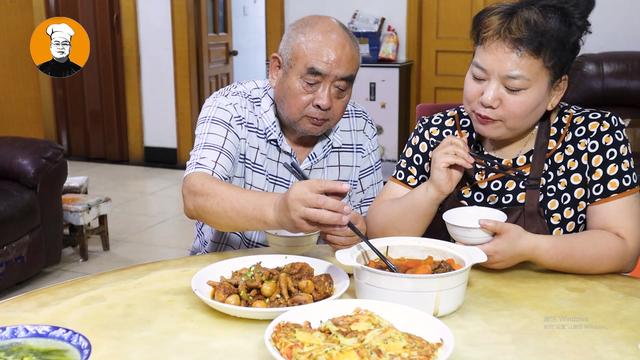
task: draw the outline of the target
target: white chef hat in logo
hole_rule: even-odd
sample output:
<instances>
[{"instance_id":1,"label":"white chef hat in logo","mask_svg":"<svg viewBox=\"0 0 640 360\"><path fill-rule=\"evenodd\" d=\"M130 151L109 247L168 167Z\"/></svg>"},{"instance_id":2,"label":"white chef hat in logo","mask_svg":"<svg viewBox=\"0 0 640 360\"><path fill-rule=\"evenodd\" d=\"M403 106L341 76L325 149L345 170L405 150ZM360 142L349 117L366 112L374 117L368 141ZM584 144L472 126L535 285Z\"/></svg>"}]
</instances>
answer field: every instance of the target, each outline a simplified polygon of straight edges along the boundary
<instances>
[{"instance_id":1,"label":"white chef hat in logo","mask_svg":"<svg viewBox=\"0 0 640 360\"><path fill-rule=\"evenodd\" d=\"M75 33L73 29L65 23L59 24L52 24L48 26L46 32L51 39L56 38L65 38L68 42Z\"/></svg>"}]
</instances>

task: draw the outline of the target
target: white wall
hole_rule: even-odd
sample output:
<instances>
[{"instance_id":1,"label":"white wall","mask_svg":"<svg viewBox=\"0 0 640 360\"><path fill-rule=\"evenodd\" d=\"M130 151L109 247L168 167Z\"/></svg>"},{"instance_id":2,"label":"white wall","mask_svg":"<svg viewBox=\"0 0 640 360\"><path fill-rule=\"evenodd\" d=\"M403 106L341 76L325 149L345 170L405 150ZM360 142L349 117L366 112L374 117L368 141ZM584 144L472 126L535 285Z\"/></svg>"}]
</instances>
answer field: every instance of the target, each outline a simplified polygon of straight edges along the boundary
<instances>
[{"instance_id":1,"label":"white wall","mask_svg":"<svg viewBox=\"0 0 640 360\"><path fill-rule=\"evenodd\" d=\"M239 81L261 79L266 78L266 67L265 63L266 43L265 28L266 24L265 15L265 0L232 0L232 36L233 48L238 51L238 55L233 59L234 81Z\"/></svg>"},{"instance_id":2,"label":"white wall","mask_svg":"<svg viewBox=\"0 0 640 360\"><path fill-rule=\"evenodd\" d=\"M140 55L141 88L143 128L143 138L144 146L154 147L177 148L175 98L171 12L170 0L137 0L138 31Z\"/></svg>"},{"instance_id":3,"label":"white wall","mask_svg":"<svg viewBox=\"0 0 640 360\"><path fill-rule=\"evenodd\" d=\"M306 15L325 15L332 16L344 23L347 24L355 10L357 9L373 16L385 16L384 30L387 25L392 25L396 30L399 38L400 44L398 51L398 60L401 61L405 59L406 23L407 0L322 0L285 0L285 26L287 26L292 22Z\"/></svg>"},{"instance_id":4,"label":"white wall","mask_svg":"<svg viewBox=\"0 0 640 360\"><path fill-rule=\"evenodd\" d=\"M587 35L581 53L589 53L607 51L640 51L640 21L638 17L640 14L640 1L636 0L598 0L590 18L592 29L592 34Z\"/></svg>"}]
</instances>

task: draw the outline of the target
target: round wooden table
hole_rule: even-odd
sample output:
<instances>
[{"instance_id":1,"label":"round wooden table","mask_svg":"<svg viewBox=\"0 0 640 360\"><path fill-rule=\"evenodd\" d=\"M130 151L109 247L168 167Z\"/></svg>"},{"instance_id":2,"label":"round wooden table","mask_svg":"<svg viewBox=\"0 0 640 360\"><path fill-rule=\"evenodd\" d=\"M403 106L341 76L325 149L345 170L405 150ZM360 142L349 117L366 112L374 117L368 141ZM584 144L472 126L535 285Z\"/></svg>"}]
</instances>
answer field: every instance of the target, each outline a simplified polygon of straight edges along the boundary
<instances>
[{"instance_id":1,"label":"round wooden table","mask_svg":"<svg viewBox=\"0 0 640 360\"><path fill-rule=\"evenodd\" d=\"M92 359L271 359L263 343L263 333L269 322L236 318L220 313L201 302L191 291L190 280L198 270L211 263L230 257L270 253L269 248L210 254L144 264L84 277L34 291L0 302L0 325L27 324L49 324L67 327L83 333L92 342ZM464 304L459 310L440 319L454 332L455 344L453 359L640 359L640 280L620 275L585 276L564 274L536 269L530 266L521 266L508 271L488 271L478 267L472 270ZM334 262L332 250L327 246L319 246L309 255ZM354 297L353 287L343 297Z\"/></svg>"}]
</instances>

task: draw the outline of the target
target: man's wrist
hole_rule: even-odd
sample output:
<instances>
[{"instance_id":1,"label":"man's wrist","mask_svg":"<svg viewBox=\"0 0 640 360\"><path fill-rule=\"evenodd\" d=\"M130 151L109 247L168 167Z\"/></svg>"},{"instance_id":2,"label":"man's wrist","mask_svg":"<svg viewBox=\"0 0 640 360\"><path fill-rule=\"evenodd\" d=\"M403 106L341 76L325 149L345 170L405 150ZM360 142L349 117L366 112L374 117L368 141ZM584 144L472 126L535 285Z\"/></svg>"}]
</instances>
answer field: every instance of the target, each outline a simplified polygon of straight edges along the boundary
<instances>
[{"instance_id":1,"label":"man's wrist","mask_svg":"<svg viewBox=\"0 0 640 360\"><path fill-rule=\"evenodd\" d=\"M272 207L271 205L272 211L267 211L266 218L267 219L266 224L268 229L286 229L282 222L283 216L283 211L284 193L273 193Z\"/></svg>"}]
</instances>

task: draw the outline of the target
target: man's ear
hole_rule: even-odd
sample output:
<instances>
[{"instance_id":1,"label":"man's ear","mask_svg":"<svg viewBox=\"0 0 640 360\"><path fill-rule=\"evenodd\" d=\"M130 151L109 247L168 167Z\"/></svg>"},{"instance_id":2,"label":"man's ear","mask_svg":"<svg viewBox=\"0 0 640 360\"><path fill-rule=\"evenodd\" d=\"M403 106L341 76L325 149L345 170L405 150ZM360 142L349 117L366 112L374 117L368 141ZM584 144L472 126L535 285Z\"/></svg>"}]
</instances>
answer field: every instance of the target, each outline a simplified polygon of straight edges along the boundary
<instances>
[{"instance_id":1,"label":"man's ear","mask_svg":"<svg viewBox=\"0 0 640 360\"><path fill-rule=\"evenodd\" d=\"M275 87L277 81L281 75L284 70L283 67L284 66L282 57L277 53L273 53L270 58L269 68L269 72L268 77L271 87Z\"/></svg>"},{"instance_id":2,"label":"man's ear","mask_svg":"<svg viewBox=\"0 0 640 360\"><path fill-rule=\"evenodd\" d=\"M547 106L547 110L552 110L556 107L563 97L568 87L568 81L569 79L567 75L563 75L561 78L556 81L551 90L552 95Z\"/></svg>"}]
</instances>

